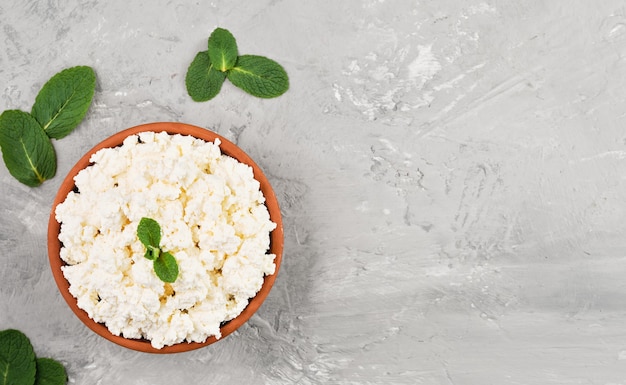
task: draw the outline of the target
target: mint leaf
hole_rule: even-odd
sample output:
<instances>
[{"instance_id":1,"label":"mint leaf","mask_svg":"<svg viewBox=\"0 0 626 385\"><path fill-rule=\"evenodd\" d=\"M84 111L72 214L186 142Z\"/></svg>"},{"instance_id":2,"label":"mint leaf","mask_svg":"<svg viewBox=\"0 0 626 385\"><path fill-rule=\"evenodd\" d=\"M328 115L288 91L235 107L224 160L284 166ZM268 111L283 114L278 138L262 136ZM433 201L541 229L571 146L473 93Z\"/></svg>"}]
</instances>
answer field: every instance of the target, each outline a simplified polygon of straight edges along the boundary
<instances>
[{"instance_id":1,"label":"mint leaf","mask_svg":"<svg viewBox=\"0 0 626 385\"><path fill-rule=\"evenodd\" d=\"M207 101L215 97L220 91L226 77L226 73L219 71L212 65L207 51L202 51L197 54L187 70L185 81L188 94L190 95L193 100L198 102Z\"/></svg>"},{"instance_id":2,"label":"mint leaf","mask_svg":"<svg viewBox=\"0 0 626 385\"><path fill-rule=\"evenodd\" d=\"M0 116L0 147L3 159L9 172L19 181L24 184L33 187L38 186L45 180L52 178L56 172L56 155L52 143L39 124L30 114L19 110L6 110Z\"/></svg>"},{"instance_id":3,"label":"mint leaf","mask_svg":"<svg viewBox=\"0 0 626 385\"><path fill-rule=\"evenodd\" d=\"M198 53L188 68L185 79L187 91L194 101L201 102L213 99L220 91L223 83L227 77L234 85L255 96L263 98L273 98L281 95L287 91L289 87L288 75L282 66L276 62L266 57L254 55L246 55L238 56L238 49L236 41L232 34L227 30L222 28L216 28L211 34L208 40L208 50Z\"/></svg>"},{"instance_id":4,"label":"mint leaf","mask_svg":"<svg viewBox=\"0 0 626 385\"><path fill-rule=\"evenodd\" d=\"M287 74L281 65L270 59L262 56L252 55L243 55L238 58L236 65L228 73L227 77L234 85L255 96L263 98L271 98L279 96L286 92L289 87L289 82Z\"/></svg>"},{"instance_id":5,"label":"mint leaf","mask_svg":"<svg viewBox=\"0 0 626 385\"><path fill-rule=\"evenodd\" d=\"M77 66L63 70L52 77L42 88L38 94L32 108L31 113L43 128L49 137L59 139L67 135L83 120L91 103L95 90L96 77L92 68L87 66Z\"/></svg>"},{"instance_id":6,"label":"mint leaf","mask_svg":"<svg viewBox=\"0 0 626 385\"><path fill-rule=\"evenodd\" d=\"M154 219L143 217L138 225L137 230L137 235L142 244L150 250L150 247L158 249L160 244L161 238L161 229L159 224Z\"/></svg>"},{"instance_id":7,"label":"mint leaf","mask_svg":"<svg viewBox=\"0 0 626 385\"><path fill-rule=\"evenodd\" d=\"M173 255L168 252L164 252L155 260L153 264L156 275L164 282L171 283L175 281L177 277L179 272L178 267L176 260Z\"/></svg>"},{"instance_id":8,"label":"mint leaf","mask_svg":"<svg viewBox=\"0 0 626 385\"><path fill-rule=\"evenodd\" d=\"M0 332L0 385L33 385L35 380L36 367L35 356L30 340L21 332L13 329L9 329Z\"/></svg>"},{"instance_id":9,"label":"mint leaf","mask_svg":"<svg viewBox=\"0 0 626 385\"><path fill-rule=\"evenodd\" d=\"M36 372L34 385L67 385L67 374L63 365L54 359L46 358L36 358Z\"/></svg>"},{"instance_id":10,"label":"mint leaf","mask_svg":"<svg viewBox=\"0 0 626 385\"><path fill-rule=\"evenodd\" d=\"M210 62L214 64L215 68L222 72L224 72L234 67L238 56L238 50L235 38L233 36L228 30L220 28L216 28L211 34L208 40L208 54Z\"/></svg>"},{"instance_id":11,"label":"mint leaf","mask_svg":"<svg viewBox=\"0 0 626 385\"><path fill-rule=\"evenodd\" d=\"M160 247L161 235L161 227L154 219L143 217L140 221L137 230L138 239L146 246L146 251L144 257L153 261L153 267L157 276L164 282L174 282L178 275L178 266L176 260L172 254L168 252L163 252Z\"/></svg>"}]
</instances>

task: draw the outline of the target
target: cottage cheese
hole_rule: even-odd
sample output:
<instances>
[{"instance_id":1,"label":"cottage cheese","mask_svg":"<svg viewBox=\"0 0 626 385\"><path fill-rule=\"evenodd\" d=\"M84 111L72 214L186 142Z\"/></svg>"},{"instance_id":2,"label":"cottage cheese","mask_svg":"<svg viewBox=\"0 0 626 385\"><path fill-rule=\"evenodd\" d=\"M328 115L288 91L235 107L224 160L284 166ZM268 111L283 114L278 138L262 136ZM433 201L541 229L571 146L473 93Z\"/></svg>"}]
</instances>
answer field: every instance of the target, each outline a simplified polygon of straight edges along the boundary
<instances>
[{"instance_id":1,"label":"cottage cheese","mask_svg":"<svg viewBox=\"0 0 626 385\"><path fill-rule=\"evenodd\" d=\"M218 139L212 143L188 136L149 132L128 136L121 147L101 149L90 158L91 165L78 173L74 179L78 192L72 191L55 210L56 219L61 225L59 239L62 243L61 258L68 264L61 269L79 306L96 322L104 323L113 334L131 338L146 338L156 348L183 342L203 342L210 336L221 337L220 324L240 314L262 286L264 277L275 272L274 255L267 253L270 243L269 234L276 226L270 219L258 181L254 179L251 167L221 153ZM145 249L135 234L141 217L153 217L162 227L161 247L175 256L179 266L179 276L173 284L163 283L154 272L152 262L144 257Z\"/></svg>"}]
</instances>

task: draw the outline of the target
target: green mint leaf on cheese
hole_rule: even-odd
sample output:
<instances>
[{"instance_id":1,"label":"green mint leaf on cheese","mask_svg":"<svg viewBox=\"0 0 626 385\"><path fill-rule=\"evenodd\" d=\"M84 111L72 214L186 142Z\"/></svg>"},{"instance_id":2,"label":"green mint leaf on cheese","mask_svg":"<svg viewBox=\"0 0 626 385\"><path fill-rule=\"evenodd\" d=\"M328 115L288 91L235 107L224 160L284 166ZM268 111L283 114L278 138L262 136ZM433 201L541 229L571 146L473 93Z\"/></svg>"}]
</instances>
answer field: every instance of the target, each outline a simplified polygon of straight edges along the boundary
<instances>
[{"instance_id":1,"label":"green mint leaf on cheese","mask_svg":"<svg viewBox=\"0 0 626 385\"><path fill-rule=\"evenodd\" d=\"M36 363L35 354L29 339L21 332L13 329L9 329L0 332L0 385L33 385L35 380L36 370Z\"/></svg>"},{"instance_id":2,"label":"green mint leaf on cheese","mask_svg":"<svg viewBox=\"0 0 626 385\"><path fill-rule=\"evenodd\" d=\"M66 385L68 379L66 371L63 365L54 359L46 358L36 358L36 372L34 385Z\"/></svg>"},{"instance_id":3,"label":"green mint leaf on cheese","mask_svg":"<svg viewBox=\"0 0 626 385\"><path fill-rule=\"evenodd\" d=\"M187 91L193 100L197 102L207 101L213 98L219 93L226 78L226 73L218 70L212 65L207 51L203 51L198 53L190 65L187 71L185 80Z\"/></svg>"},{"instance_id":4,"label":"green mint leaf on cheese","mask_svg":"<svg viewBox=\"0 0 626 385\"><path fill-rule=\"evenodd\" d=\"M171 253L163 251L160 246L161 236L161 228L157 221L151 218L143 217L137 227L137 235L141 243L146 246L146 250L144 257L153 261L153 268L158 278L165 282L171 283L175 281L178 275L178 265L176 259Z\"/></svg>"},{"instance_id":5,"label":"green mint leaf on cheese","mask_svg":"<svg viewBox=\"0 0 626 385\"><path fill-rule=\"evenodd\" d=\"M28 113L18 110L6 110L0 116L0 147L5 164L11 175L23 184L33 187L38 186L44 181L53 177L56 173L56 154L50 139L42 129L38 122Z\"/></svg>"},{"instance_id":6,"label":"green mint leaf on cheese","mask_svg":"<svg viewBox=\"0 0 626 385\"><path fill-rule=\"evenodd\" d=\"M87 66L78 66L65 69L52 77L42 88L38 94L32 108L31 113L45 131L49 137L57 139L65 137L83 120L91 103L95 91L96 79L93 69Z\"/></svg>"},{"instance_id":7,"label":"green mint leaf on cheese","mask_svg":"<svg viewBox=\"0 0 626 385\"><path fill-rule=\"evenodd\" d=\"M179 271L178 266L176 260L173 255L168 252L162 252L157 259L154 260L154 269L156 274L163 282L172 283L177 279Z\"/></svg>"},{"instance_id":8,"label":"green mint leaf on cheese","mask_svg":"<svg viewBox=\"0 0 626 385\"><path fill-rule=\"evenodd\" d=\"M242 89L252 95L263 98L273 98L282 95L289 87L289 82L287 74L281 65L274 61L263 56L251 55L244 55L239 57L235 66L228 73L227 77L234 85Z\"/></svg>"},{"instance_id":9,"label":"green mint leaf on cheese","mask_svg":"<svg viewBox=\"0 0 626 385\"><path fill-rule=\"evenodd\" d=\"M228 30L220 28L216 28L211 34L208 40L208 54L210 62L221 72L225 72L233 68L237 60L238 54L238 50L235 38L233 36Z\"/></svg>"},{"instance_id":10,"label":"green mint leaf on cheese","mask_svg":"<svg viewBox=\"0 0 626 385\"><path fill-rule=\"evenodd\" d=\"M143 217L140 221L137 228L137 235L141 243L148 248L152 247L158 249L160 244L161 238L161 228L157 221L151 218Z\"/></svg>"}]
</instances>

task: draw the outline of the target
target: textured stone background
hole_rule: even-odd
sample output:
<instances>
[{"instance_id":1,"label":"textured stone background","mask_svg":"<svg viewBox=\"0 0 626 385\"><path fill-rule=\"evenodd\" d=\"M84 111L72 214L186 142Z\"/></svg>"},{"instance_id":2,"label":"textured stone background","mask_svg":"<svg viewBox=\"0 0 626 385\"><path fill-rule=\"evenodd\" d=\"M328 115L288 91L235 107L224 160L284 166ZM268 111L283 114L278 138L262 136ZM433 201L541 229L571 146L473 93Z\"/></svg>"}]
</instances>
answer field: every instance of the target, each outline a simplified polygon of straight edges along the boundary
<instances>
[{"instance_id":1,"label":"textured stone background","mask_svg":"<svg viewBox=\"0 0 626 385\"><path fill-rule=\"evenodd\" d=\"M0 164L0 329L19 328L30 337L39 355L56 357L67 366L71 384L440 384L444 385L529 384L626 385L626 178L626 9L622 1L509 0L425 1L201 1L1 1L0 6L0 109L29 109L42 83L63 68L81 64L93 66L98 76L97 94L86 120L69 136L54 143L60 161L57 176L37 189L20 185ZM143 354L118 347L87 330L63 302L50 275L46 251L46 226L52 200L65 174L84 152L111 134L131 126L152 121L180 121L205 127L230 138L251 155L268 175L281 201L286 233L284 262L273 290L258 314L236 333L207 348L171 356ZM283 64L290 76L291 90L280 98L260 101L226 84L217 99L197 104L185 94L185 69L217 25L229 29L238 40L240 53L263 54Z\"/></svg>"}]
</instances>

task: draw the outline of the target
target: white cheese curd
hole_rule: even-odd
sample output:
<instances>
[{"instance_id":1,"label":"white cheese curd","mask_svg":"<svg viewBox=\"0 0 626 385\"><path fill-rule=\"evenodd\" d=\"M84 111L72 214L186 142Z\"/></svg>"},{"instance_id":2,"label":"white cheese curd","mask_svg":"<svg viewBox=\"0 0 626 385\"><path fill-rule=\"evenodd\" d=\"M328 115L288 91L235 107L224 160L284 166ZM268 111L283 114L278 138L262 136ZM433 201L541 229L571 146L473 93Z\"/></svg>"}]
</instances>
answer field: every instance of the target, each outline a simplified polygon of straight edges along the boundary
<instances>
[{"instance_id":1,"label":"white cheese curd","mask_svg":"<svg viewBox=\"0 0 626 385\"><path fill-rule=\"evenodd\" d=\"M268 254L271 232L276 226L270 219L258 181L254 179L251 167L221 153L218 139L212 143L188 136L149 132L128 136L121 146L99 150L90 159L91 165L80 171L74 179L78 192L72 191L55 210L56 219L61 225L59 239L62 243L61 258L68 264L61 269L79 306L96 322L104 323L113 334L129 338L146 338L156 349L182 342L202 342L212 335L220 339L220 323L237 317L261 288L265 276L275 273L274 254ZM175 255L179 268L179 275L174 283L166 284L155 275L152 261L144 257L145 247L137 238L137 226L142 217L152 218L160 224L162 232L161 248Z\"/></svg>"}]
</instances>

